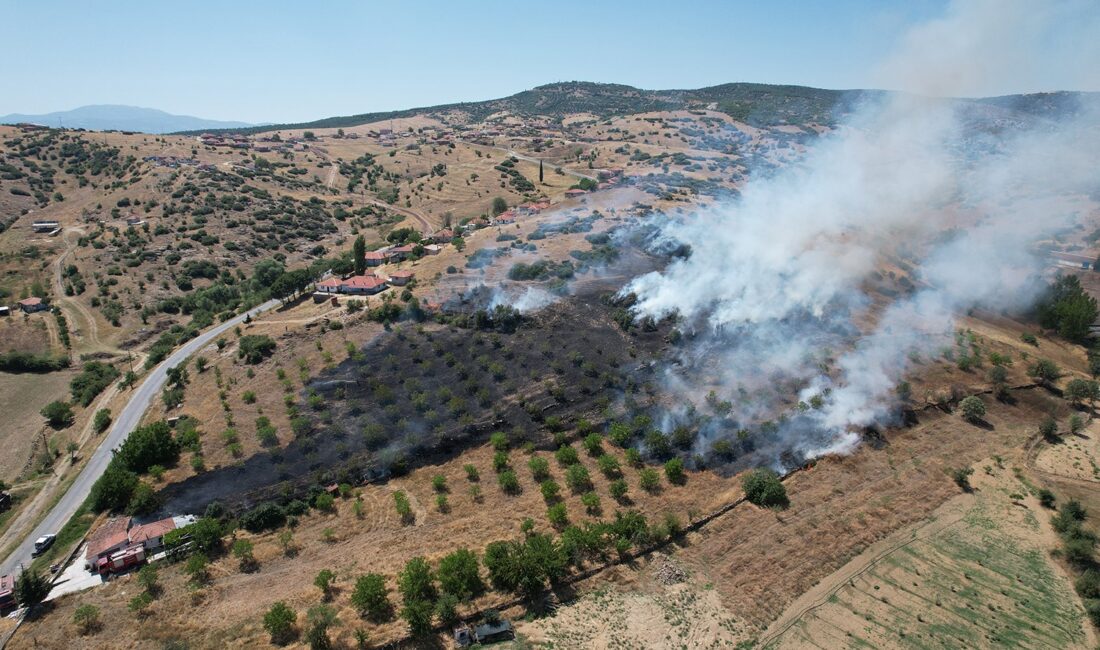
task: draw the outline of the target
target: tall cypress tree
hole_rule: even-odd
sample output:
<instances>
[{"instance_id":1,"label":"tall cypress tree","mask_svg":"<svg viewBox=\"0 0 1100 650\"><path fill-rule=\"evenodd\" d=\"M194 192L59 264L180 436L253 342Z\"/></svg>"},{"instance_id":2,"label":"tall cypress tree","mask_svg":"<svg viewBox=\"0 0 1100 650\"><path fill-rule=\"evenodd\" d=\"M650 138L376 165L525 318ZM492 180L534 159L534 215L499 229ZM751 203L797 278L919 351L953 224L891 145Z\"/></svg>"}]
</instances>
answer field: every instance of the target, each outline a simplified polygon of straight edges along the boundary
<instances>
[{"instance_id":1,"label":"tall cypress tree","mask_svg":"<svg viewBox=\"0 0 1100 650\"><path fill-rule=\"evenodd\" d=\"M544 176L543 175L543 162L540 158L539 169L539 180L540 184L543 183Z\"/></svg>"},{"instance_id":2,"label":"tall cypress tree","mask_svg":"<svg viewBox=\"0 0 1100 650\"><path fill-rule=\"evenodd\" d=\"M353 247L353 256L354 270L356 275L360 275L364 273L366 266L365 258L366 246L365 240L363 236L359 235L354 242Z\"/></svg>"}]
</instances>

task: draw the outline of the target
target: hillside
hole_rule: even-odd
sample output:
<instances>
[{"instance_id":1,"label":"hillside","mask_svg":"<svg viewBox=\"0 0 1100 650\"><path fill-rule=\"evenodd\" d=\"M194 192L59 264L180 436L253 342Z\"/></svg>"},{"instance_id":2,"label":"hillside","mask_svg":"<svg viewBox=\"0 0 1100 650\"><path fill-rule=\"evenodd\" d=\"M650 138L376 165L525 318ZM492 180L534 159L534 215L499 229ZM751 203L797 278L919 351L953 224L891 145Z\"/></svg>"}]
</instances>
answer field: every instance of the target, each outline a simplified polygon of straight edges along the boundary
<instances>
[{"instance_id":1,"label":"hillside","mask_svg":"<svg viewBox=\"0 0 1100 650\"><path fill-rule=\"evenodd\" d=\"M860 101L881 97L884 92L869 90L830 90L799 86L746 83L731 83L691 90L644 90L625 85L587 82L564 82L544 85L499 99L326 118L306 123L275 124L242 129L249 134L291 129L346 128L366 124L421 115L449 118L457 123L477 123L494 114L503 113L526 117L540 116L560 120L570 115L583 114L604 118L655 111L713 108L749 125L759 127L812 123L831 125L854 109ZM1063 92L1031 95L1019 95L973 100L992 106L1033 115L1060 114L1076 105L1083 96L1095 102L1100 93Z\"/></svg>"},{"instance_id":2,"label":"hillside","mask_svg":"<svg viewBox=\"0 0 1100 650\"><path fill-rule=\"evenodd\" d=\"M244 122L213 120L184 115L177 115L155 109L121 105L89 105L66 111L60 111L43 114L11 114L0 117L0 124L12 124L27 123L45 126L98 131L113 130L157 134L194 130L221 129L236 129L255 126Z\"/></svg>"}]
</instances>

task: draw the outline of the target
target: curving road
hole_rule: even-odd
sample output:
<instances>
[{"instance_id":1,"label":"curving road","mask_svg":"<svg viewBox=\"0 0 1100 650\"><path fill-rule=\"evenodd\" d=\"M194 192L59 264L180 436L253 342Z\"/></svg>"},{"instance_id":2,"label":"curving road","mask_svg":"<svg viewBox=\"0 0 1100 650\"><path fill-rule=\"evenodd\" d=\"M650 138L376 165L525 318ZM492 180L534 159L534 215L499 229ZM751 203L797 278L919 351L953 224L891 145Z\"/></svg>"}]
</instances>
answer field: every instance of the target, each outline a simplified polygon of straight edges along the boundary
<instances>
[{"instance_id":1,"label":"curving road","mask_svg":"<svg viewBox=\"0 0 1100 650\"><path fill-rule=\"evenodd\" d=\"M112 426L72 485L37 526L0 565L0 574L14 574L21 564L29 564L34 540L43 535L58 532L69 520L87 498L94 483L102 475L113 456L113 452L138 425L143 415L160 392L167 379L167 369L178 365L222 333L241 323L248 316L255 316L280 304L279 300L271 300L208 330L181 346L151 371L132 394L126 405L117 416Z\"/></svg>"}]
</instances>

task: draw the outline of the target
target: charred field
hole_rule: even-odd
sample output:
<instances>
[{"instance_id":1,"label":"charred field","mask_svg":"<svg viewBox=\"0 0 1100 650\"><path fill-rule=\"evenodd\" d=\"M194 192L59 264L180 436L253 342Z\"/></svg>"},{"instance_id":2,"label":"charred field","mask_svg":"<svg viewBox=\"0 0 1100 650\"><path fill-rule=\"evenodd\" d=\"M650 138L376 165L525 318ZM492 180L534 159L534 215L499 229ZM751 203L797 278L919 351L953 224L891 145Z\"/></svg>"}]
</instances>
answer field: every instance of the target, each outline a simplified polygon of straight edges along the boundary
<instances>
[{"instance_id":1,"label":"charred field","mask_svg":"<svg viewBox=\"0 0 1100 650\"><path fill-rule=\"evenodd\" d=\"M451 316L459 324L401 323L376 337L334 368L313 378L297 399L296 439L284 448L264 451L236 464L199 474L167 487L162 494L165 512L200 512L215 500L233 509L244 509L268 500L289 500L338 481L354 484L381 480L424 464L442 462L487 439L494 430L506 432L516 447L528 443L548 449L565 439L566 431L605 422L617 406L608 395L626 395L638 389L635 376L646 360L660 356L670 327L622 329L613 319L618 308L610 294L589 293L558 302L527 318L502 309L496 313L475 310Z\"/></svg>"}]
</instances>

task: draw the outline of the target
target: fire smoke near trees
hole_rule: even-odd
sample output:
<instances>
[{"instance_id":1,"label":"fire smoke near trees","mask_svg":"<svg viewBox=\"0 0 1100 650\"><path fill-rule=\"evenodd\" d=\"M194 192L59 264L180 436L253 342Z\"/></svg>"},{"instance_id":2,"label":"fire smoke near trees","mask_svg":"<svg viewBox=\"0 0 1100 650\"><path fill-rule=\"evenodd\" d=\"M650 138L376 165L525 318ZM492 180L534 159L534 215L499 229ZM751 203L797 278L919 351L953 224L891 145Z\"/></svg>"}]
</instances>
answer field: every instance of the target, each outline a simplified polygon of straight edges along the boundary
<instances>
[{"instance_id":1,"label":"fire smoke near trees","mask_svg":"<svg viewBox=\"0 0 1100 650\"><path fill-rule=\"evenodd\" d=\"M969 309L1021 310L1035 302L1040 267L1030 251L1038 239L1074 222L1064 197L1096 191L1100 144L1100 114L1094 101L1066 108L1054 119L1007 111L994 104L940 98L974 96L985 80L1010 76L1034 45L1080 32L1083 22L1097 26L1096 13L1083 3L1060 3L1038 9L1031 3L972 1L954 3L943 17L914 30L881 69L895 81L902 80L911 92L869 96L853 117L819 140L800 162L769 177L751 179L739 199L663 225L653 245L667 249L686 244L692 252L661 271L637 277L621 293L636 295L633 314L640 319L676 315L688 339L676 364L664 371L664 386L698 408L726 403L733 421L750 428L784 410L788 416L768 422L760 451L776 459L790 449L800 458L850 450L859 440L858 428L887 420L896 407L894 389L914 360L936 352L953 333L953 316ZM899 269L903 290L887 303L873 301L868 289L885 269ZM978 115L998 128L975 130ZM705 430L697 450L703 452L712 440ZM1075 54L1092 55L1093 46Z\"/></svg>"}]
</instances>

